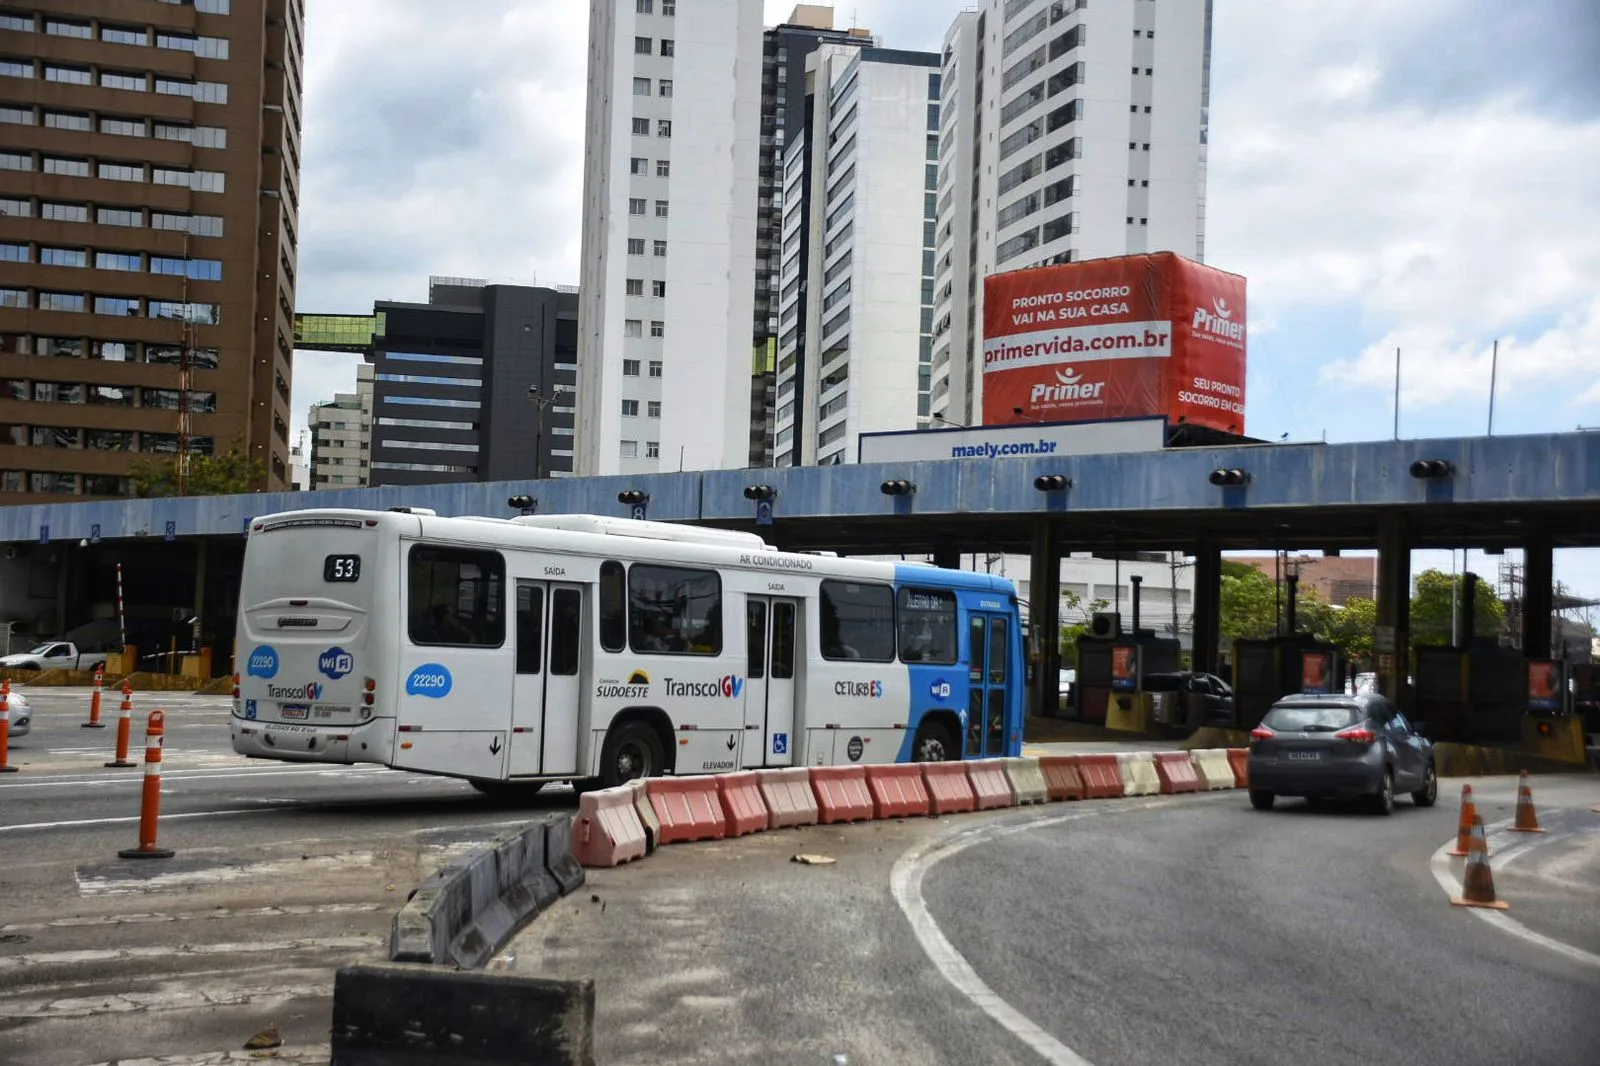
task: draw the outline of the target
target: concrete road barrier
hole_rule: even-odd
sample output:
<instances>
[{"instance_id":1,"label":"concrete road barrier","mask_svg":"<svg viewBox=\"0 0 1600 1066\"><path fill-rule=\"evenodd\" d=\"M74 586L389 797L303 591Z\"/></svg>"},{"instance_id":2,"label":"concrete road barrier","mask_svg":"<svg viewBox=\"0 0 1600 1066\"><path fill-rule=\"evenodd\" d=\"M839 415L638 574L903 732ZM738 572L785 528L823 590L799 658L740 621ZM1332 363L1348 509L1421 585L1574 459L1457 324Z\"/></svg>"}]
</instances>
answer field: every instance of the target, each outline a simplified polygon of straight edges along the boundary
<instances>
[{"instance_id":1,"label":"concrete road barrier","mask_svg":"<svg viewBox=\"0 0 1600 1066\"><path fill-rule=\"evenodd\" d=\"M645 779L634 779L626 784L633 795L633 803L645 833L647 855L655 850L659 842L660 824L649 798Z\"/></svg>"},{"instance_id":2,"label":"concrete road barrier","mask_svg":"<svg viewBox=\"0 0 1600 1066\"><path fill-rule=\"evenodd\" d=\"M756 774L752 771L718 774L715 779L726 824L728 837L736 837L765 830L768 826L769 813L759 788Z\"/></svg>"},{"instance_id":3,"label":"concrete road barrier","mask_svg":"<svg viewBox=\"0 0 1600 1066\"><path fill-rule=\"evenodd\" d=\"M1155 768L1160 781L1160 789L1163 794L1175 794L1199 791L1202 786L1188 752L1162 752L1155 754Z\"/></svg>"},{"instance_id":4,"label":"concrete road barrier","mask_svg":"<svg viewBox=\"0 0 1600 1066\"><path fill-rule=\"evenodd\" d=\"M1190 754L1198 776L1206 790L1224 790L1236 787L1236 779L1226 749L1215 748L1193 750Z\"/></svg>"},{"instance_id":5,"label":"concrete road barrier","mask_svg":"<svg viewBox=\"0 0 1600 1066\"><path fill-rule=\"evenodd\" d=\"M618 787L580 795L578 813L574 826L574 855L584 867L613 867L647 855L645 831L634 806L634 791L627 787Z\"/></svg>"},{"instance_id":6,"label":"concrete road barrier","mask_svg":"<svg viewBox=\"0 0 1600 1066\"><path fill-rule=\"evenodd\" d=\"M861 766L827 766L810 768L809 776L818 807L820 824L831 824L869 820L874 817L874 804L866 783L865 768Z\"/></svg>"},{"instance_id":7,"label":"concrete road barrier","mask_svg":"<svg viewBox=\"0 0 1600 1066\"><path fill-rule=\"evenodd\" d=\"M976 809L976 796L965 766L961 761L919 763L929 797L931 814L940 815L972 811Z\"/></svg>"},{"instance_id":8,"label":"concrete road barrier","mask_svg":"<svg viewBox=\"0 0 1600 1066\"><path fill-rule=\"evenodd\" d=\"M769 819L768 825L770 829L817 824L819 815L816 797L810 782L809 771L804 767L759 770L756 773L758 785L768 809Z\"/></svg>"},{"instance_id":9,"label":"concrete road barrier","mask_svg":"<svg viewBox=\"0 0 1600 1066\"><path fill-rule=\"evenodd\" d=\"M998 758L969 760L964 763L976 797L976 809L981 810L1013 806L1014 798L1011 786L1006 774L1003 760Z\"/></svg>"},{"instance_id":10,"label":"concrete road barrier","mask_svg":"<svg viewBox=\"0 0 1600 1066\"><path fill-rule=\"evenodd\" d=\"M537 1063L546 1066L593 1066L594 987L592 980L556 981L504 973L462 972L440 968L386 965L359 965L340 968L335 975L331 1045L333 1066L410 1066L443 1061L464 1066L507 1066Z\"/></svg>"},{"instance_id":11,"label":"concrete road barrier","mask_svg":"<svg viewBox=\"0 0 1600 1066\"><path fill-rule=\"evenodd\" d=\"M455 861L422 882L391 921L390 954L391 961L457 965L469 969L480 967L543 909L584 883L583 870L572 854L571 817L565 814L550 814L523 829L499 839L492 847L479 849Z\"/></svg>"},{"instance_id":12,"label":"concrete road barrier","mask_svg":"<svg viewBox=\"0 0 1600 1066\"><path fill-rule=\"evenodd\" d=\"M1040 766L1051 801L1081 800L1085 797L1085 785L1074 756L1065 755L1040 756Z\"/></svg>"},{"instance_id":13,"label":"concrete road barrier","mask_svg":"<svg viewBox=\"0 0 1600 1066\"><path fill-rule=\"evenodd\" d=\"M1085 754L1071 757L1075 759L1085 786L1085 798L1121 798L1126 792L1118 757L1114 754Z\"/></svg>"},{"instance_id":14,"label":"concrete road barrier","mask_svg":"<svg viewBox=\"0 0 1600 1066\"><path fill-rule=\"evenodd\" d=\"M1049 791L1038 758L1024 756L1003 758L1004 769L1012 792L1014 805L1040 804L1049 801Z\"/></svg>"},{"instance_id":15,"label":"concrete road barrier","mask_svg":"<svg viewBox=\"0 0 1600 1066\"><path fill-rule=\"evenodd\" d=\"M663 844L724 838L727 832L726 821L715 780L709 777L685 777L681 778L649 778L646 783L646 790L659 823L658 843Z\"/></svg>"},{"instance_id":16,"label":"concrete road barrier","mask_svg":"<svg viewBox=\"0 0 1600 1066\"><path fill-rule=\"evenodd\" d=\"M919 765L914 763L871 765L866 768L866 779L874 805L874 817L880 819L930 815L931 810L929 797Z\"/></svg>"},{"instance_id":17,"label":"concrete road barrier","mask_svg":"<svg viewBox=\"0 0 1600 1066\"><path fill-rule=\"evenodd\" d=\"M1141 796L1156 795L1160 793L1160 780L1155 768L1153 753L1147 752L1134 752L1130 753L1118 753L1117 757L1124 782L1124 796Z\"/></svg>"}]
</instances>

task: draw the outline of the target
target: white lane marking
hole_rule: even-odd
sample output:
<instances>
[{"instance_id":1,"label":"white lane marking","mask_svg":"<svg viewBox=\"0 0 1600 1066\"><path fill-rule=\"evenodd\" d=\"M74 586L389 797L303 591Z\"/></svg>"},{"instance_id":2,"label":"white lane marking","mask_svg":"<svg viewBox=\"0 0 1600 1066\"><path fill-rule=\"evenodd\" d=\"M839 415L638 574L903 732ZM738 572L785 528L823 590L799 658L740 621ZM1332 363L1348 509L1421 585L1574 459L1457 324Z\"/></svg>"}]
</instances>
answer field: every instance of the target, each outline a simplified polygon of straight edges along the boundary
<instances>
[{"instance_id":1,"label":"white lane marking","mask_svg":"<svg viewBox=\"0 0 1600 1066\"><path fill-rule=\"evenodd\" d=\"M124 1059L94 1064L92 1066L229 1066L237 1063L254 1061L252 1053L240 1051L219 1051L192 1055L162 1056L158 1058ZM331 1044L321 1044L279 1048L270 1051L270 1060L275 1063L288 1064L292 1066L325 1066L331 1059Z\"/></svg>"},{"instance_id":2,"label":"white lane marking","mask_svg":"<svg viewBox=\"0 0 1600 1066\"><path fill-rule=\"evenodd\" d=\"M149 993L128 992L119 994L7 1003L0 1006L0 1020L43 1018L78 1018L122 1013L206 1009L222 1006L250 1005L258 1002L285 1004L298 1000L326 999L333 994L332 984L301 983L301 984L231 988L211 986L195 991L172 989ZM122 1066L128 1066L128 1060L123 1060Z\"/></svg>"},{"instance_id":3,"label":"white lane marking","mask_svg":"<svg viewBox=\"0 0 1600 1066\"><path fill-rule=\"evenodd\" d=\"M1517 921L1504 912L1478 908L1463 908L1495 927L1534 945L1553 952L1580 964L1600 969L1600 956L1537 932ZM1430 861L1430 869L1437 882L1449 898L1459 897L1463 891L1462 883L1452 871L1449 853L1456 843L1452 839L1434 852ZM1524 853L1541 843L1551 842L1545 836L1516 846L1513 855ZM1494 824L1490 829L1497 831L1513 823L1508 819ZM1555 840L1565 839L1559 836Z\"/></svg>"},{"instance_id":4,"label":"white lane marking","mask_svg":"<svg viewBox=\"0 0 1600 1066\"><path fill-rule=\"evenodd\" d=\"M139 816L116 817L42 822L0 826L0 834L36 830L135 823L140 820ZM161 821L210 817L221 817L241 815L278 813L281 808L274 806L258 806L247 808L238 808L168 814L161 815Z\"/></svg>"},{"instance_id":5,"label":"white lane marking","mask_svg":"<svg viewBox=\"0 0 1600 1066\"><path fill-rule=\"evenodd\" d=\"M167 770L165 764L161 776L164 783L190 781L238 780L284 776L370 776L387 768L381 767L281 769L226 768L179 770ZM25 788L68 787L76 788L142 784L142 775L130 776L107 776L59 778L44 781L24 782L8 782L0 785L0 791Z\"/></svg>"},{"instance_id":6,"label":"white lane marking","mask_svg":"<svg viewBox=\"0 0 1600 1066\"><path fill-rule=\"evenodd\" d=\"M1049 1034L993 991L942 933L922 898L922 884L925 873L938 863L978 843L1101 814L1176 805L1173 800L1163 800L1041 818L1008 827L975 826L956 835L909 849L895 864L891 873L891 891L925 953L949 983L1009 1032L1017 1037L1053 1066L1092 1066L1090 1062ZM1193 797L1208 800L1223 793L1203 793Z\"/></svg>"},{"instance_id":7,"label":"white lane marking","mask_svg":"<svg viewBox=\"0 0 1600 1066\"><path fill-rule=\"evenodd\" d=\"M45 922L0 924L0 934L89 927L160 924L174 922L194 922L216 920L241 920L264 917L310 916L328 914L364 913L392 909L388 903L325 903L313 905L291 905L236 909L222 908L199 912L148 912L63 918Z\"/></svg>"},{"instance_id":8,"label":"white lane marking","mask_svg":"<svg viewBox=\"0 0 1600 1066\"><path fill-rule=\"evenodd\" d=\"M212 884L277 875L302 877L314 871L355 867L370 867L375 863L372 852L347 852L338 854L287 859L238 866L220 865L171 873L154 873L149 877L86 876L80 873L75 875L80 895L87 897L139 893L154 893L184 885Z\"/></svg>"},{"instance_id":9,"label":"white lane marking","mask_svg":"<svg viewBox=\"0 0 1600 1066\"><path fill-rule=\"evenodd\" d=\"M258 955L267 952L287 952L361 950L376 946L384 940L376 935L351 936L272 941L225 942L220 943L148 946L100 949L89 949L18 955L0 957L0 973L32 966L68 965L226 954Z\"/></svg>"}]
</instances>

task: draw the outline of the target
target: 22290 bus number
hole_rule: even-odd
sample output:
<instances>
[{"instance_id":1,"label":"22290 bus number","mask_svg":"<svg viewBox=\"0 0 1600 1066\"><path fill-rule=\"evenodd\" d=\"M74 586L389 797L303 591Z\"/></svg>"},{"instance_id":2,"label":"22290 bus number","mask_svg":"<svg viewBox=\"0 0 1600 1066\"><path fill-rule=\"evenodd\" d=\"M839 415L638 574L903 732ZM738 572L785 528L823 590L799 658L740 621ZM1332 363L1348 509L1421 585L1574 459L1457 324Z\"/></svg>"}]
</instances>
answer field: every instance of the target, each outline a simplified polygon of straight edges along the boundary
<instances>
[{"instance_id":1,"label":"22290 bus number","mask_svg":"<svg viewBox=\"0 0 1600 1066\"><path fill-rule=\"evenodd\" d=\"M358 580L360 571L360 557L356 555L330 555L325 558L324 569L324 580L328 582L354 582Z\"/></svg>"}]
</instances>

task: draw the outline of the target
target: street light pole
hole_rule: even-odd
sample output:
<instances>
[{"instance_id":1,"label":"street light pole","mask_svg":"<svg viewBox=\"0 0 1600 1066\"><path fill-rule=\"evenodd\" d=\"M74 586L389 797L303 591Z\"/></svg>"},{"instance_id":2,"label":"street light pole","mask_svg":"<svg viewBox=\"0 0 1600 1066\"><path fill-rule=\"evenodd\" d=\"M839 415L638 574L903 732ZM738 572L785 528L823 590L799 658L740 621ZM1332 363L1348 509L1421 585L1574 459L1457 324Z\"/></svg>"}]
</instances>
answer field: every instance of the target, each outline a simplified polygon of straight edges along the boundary
<instances>
[{"instance_id":1,"label":"street light pole","mask_svg":"<svg viewBox=\"0 0 1600 1066\"><path fill-rule=\"evenodd\" d=\"M567 394L564 389L557 387L546 397L538 385L529 385L528 396L534 407L535 439L534 480L544 480L543 459L544 412L547 407L564 399Z\"/></svg>"}]
</instances>

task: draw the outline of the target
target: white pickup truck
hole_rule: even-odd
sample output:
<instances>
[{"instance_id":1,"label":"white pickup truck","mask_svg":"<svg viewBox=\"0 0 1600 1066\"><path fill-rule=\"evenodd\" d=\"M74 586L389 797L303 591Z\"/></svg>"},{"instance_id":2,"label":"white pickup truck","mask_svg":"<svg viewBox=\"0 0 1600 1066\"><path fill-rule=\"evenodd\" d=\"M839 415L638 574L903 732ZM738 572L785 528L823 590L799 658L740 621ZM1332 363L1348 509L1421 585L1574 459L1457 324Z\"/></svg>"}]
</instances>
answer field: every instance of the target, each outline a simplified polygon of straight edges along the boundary
<instances>
[{"instance_id":1,"label":"white pickup truck","mask_svg":"<svg viewBox=\"0 0 1600 1066\"><path fill-rule=\"evenodd\" d=\"M20 670L44 670L61 669L90 671L105 664L106 652L80 651L76 644L66 641L53 641L41 644L26 652L12 654L0 657L0 668Z\"/></svg>"}]
</instances>

